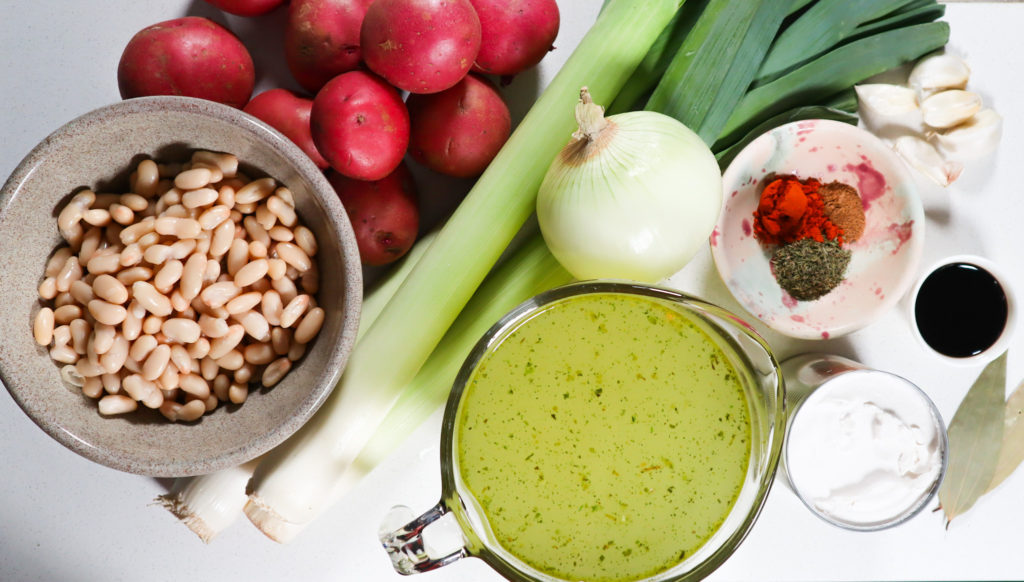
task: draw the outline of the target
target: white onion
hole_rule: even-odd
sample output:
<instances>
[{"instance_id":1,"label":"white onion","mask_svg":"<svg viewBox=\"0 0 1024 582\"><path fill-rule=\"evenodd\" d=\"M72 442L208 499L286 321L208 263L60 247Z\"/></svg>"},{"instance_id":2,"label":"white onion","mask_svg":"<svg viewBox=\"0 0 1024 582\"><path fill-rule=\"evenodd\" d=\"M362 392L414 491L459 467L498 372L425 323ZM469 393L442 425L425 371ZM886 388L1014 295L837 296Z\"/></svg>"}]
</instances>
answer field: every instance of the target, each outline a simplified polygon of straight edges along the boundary
<instances>
[{"instance_id":1,"label":"white onion","mask_svg":"<svg viewBox=\"0 0 1024 582\"><path fill-rule=\"evenodd\" d=\"M722 176L713 153L693 131L669 116L652 112L630 112L604 118L603 108L593 103L585 87L575 111L579 129L550 167L539 190L537 212L542 234L553 255L577 279L612 278L656 283L684 267L711 235L722 205Z\"/></svg>"}]
</instances>

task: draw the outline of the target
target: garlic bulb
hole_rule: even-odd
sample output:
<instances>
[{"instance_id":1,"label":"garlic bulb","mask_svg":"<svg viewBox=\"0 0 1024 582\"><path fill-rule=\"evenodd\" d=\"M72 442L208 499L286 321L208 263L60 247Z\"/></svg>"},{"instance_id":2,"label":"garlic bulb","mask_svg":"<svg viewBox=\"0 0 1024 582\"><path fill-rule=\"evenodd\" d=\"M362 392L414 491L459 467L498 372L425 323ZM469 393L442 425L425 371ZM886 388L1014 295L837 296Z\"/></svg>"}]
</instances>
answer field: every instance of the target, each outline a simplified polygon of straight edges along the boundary
<instances>
[{"instance_id":1,"label":"garlic bulb","mask_svg":"<svg viewBox=\"0 0 1024 582\"><path fill-rule=\"evenodd\" d=\"M999 143L1002 133L1002 116L992 109L985 108L963 123L947 130L933 134L932 138L937 145L940 152L948 159L962 161L967 161L983 157L992 153Z\"/></svg>"},{"instance_id":2,"label":"garlic bulb","mask_svg":"<svg viewBox=\"0 0 1024 582\"><path fill-rule=\"evenodd\" d=\"M638 111L604 117L602 108L594 103L584 87L575 113L579 129L552 163L540 187L537 202L537 216L545 242L558 261L577 279L613 278L655 283L676 273L706 244L721 211L723 182L715 157L699 136L672 117L654 112Z\"/></svg>"},{"instance_id":3,"label":"garlic bulb","mask_svg":"<svg viewBox=\"0 0 1024 582\"><path fill-rule=\"evenodd\" d=\"M909 75L908 80L909 87L914 90L922 101L934 93L950 89L962 89L966 87L970 76L970 69L966 62L958 57L947 53L937 53L922 59L914 66Z\"/></svg>"},{"instance_id":4,"label":"garlic bulb","mask_svg":"<svg viewBox=\"0 0 1024 582\"><path fill-rule=\"evenodd\" d=\"M945 160L937 149L922 138L908 135L897 138L893 144L894 150L910 165L920 172L924 174L941 186L946 187L959 177L963 169L963 165L958 162Z\"/></svg>"},{"instance_id":5,"label":"garlic bulb","mask_svg":"<svg viewBox=\"0 0 1024 582\"><path fill-rule=\"evenodd\" d=\"M924 99L921 104L921 110L924 122L928 126L940 129L950 128L965 122L981 110L982 102L980 95L969 91L955 89L938 92Z\"/></svg>"},{"instance_id":6,"label":"garlic bulb","mask_svg":"<svg viewBox=\"0 0 1024 582\"><path fill-rule=\"evenodd\" d=\"M918 105L916 93L911 89L900 85L878 83L855 86L858 102L858 114L868 129L883 139L894 138L907 133L918 133L924 131L922 113Z\"/></svg>"}]
</instances>

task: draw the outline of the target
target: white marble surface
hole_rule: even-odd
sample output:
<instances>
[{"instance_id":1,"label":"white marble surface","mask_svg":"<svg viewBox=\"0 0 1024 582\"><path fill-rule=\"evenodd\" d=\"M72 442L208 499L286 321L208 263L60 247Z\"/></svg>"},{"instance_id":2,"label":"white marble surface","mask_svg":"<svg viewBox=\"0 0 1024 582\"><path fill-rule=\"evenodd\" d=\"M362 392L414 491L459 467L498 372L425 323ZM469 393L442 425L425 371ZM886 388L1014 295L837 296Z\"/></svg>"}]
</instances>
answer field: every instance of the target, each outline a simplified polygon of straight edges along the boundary
<instances>
[{"instance_id":1,"label":"white marble surface","mask_svg":"<svg viewBox=\"0 0 1024 582\"><path fill-rule=\"evenodd\" d=\"M287 547L273 543L241 520L207 546L152 502L170 483L121 473L93 464L63 448L35 426L4 391L0 396L0 569L0 581L28 581L325 580L379 581L399 580L376 541L377 524L391 506L402 503L422 512L439 497L438 438L441 417L436 414L350 496L343 499ZM65 0L1 1L5 15L0 23L0 177L6 177L37 142L75 116L118 99L115 70L121 51L132 34L148 24L188 14L211 15L240 33L258 62L260 87L292 86L280 58L282 13L254 19L226 18L201 1L112 0L86 3ZM940 514L926 512L897 529L869 534L840 531L811 516L784 486L775 487L757 524L735 555L712 576L718 580L1024 579L1024 554L1020 550L1020 524L1024 522L1024 474L1021 470L946 529ZM1013 286L1024 291L1024 258L1019 237L1024 198L1019 171L1024 154L1024 106L1019 99L1024 58L1018 31L1024 23L1024 4L977 3L949 5L947 17L953 28L951 47L967 56L974 70L972 85L1006 117L1004 144L993 161L970 168L964 178L947 192L926 186L923 195L928 218L924 266L952 253L971 252L991 258L1009 271ZM831 350L907 377L924 388L937 403L947 422L981 367L947 365L914 342L905 303L872 326L844 338L820 342L796 342L765 333L780 357L810 350ZM516 93L529 95L548 81L593 20L600 3L596 0L562 0L563 24L556 51L545 60L537 77L517 79ZM676 287L739 310L717 277L706 251L671 280ZM419 577L424 581L481 582L500 579L478 560L470 559ZM1018 332L1010 346L1009 375L1012 386L1024 378L1024 337Z\"/></svg>"}]
</instances>

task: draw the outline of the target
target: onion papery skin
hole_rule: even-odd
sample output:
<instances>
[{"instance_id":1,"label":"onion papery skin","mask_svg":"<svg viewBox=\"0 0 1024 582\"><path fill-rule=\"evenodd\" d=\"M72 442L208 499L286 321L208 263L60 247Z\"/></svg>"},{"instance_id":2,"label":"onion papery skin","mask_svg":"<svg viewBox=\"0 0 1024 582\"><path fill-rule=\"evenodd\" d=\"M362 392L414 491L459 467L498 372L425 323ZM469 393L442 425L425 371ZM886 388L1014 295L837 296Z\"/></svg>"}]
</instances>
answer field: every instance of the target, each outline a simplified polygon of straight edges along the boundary
<instances>
[{"instance_id":1,"label":"onion papery skin","mask_svg":"<svg viewBox=\"0 0 1024 582\"><path fill-rule=\"evenodd\" d=\"M556 159L545 176L538 194L537 213L543 237L553 255L577 279L615 278L654 283L675 274L690 261L712 233L722 205L722 177L714 156L704 142L692 131L671 117L652 112L629 112L606 118L608 125L584 148L572 141Z\"/></svg>"}]
</instances>

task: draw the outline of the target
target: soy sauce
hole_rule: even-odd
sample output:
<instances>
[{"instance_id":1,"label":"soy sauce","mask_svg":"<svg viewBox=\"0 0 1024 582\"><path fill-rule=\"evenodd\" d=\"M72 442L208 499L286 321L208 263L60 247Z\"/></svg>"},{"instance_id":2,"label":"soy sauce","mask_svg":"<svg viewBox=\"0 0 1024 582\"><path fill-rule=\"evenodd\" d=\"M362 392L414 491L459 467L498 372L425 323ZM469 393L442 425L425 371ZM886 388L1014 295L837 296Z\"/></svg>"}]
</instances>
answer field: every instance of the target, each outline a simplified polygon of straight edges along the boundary
<instances>
[{"instance_id":1,"label":"soy sauce","mask_svg":"<svg viewBox=\"0 0 1024 582\"><path fill-rule=\"evenodd\" d=\"M968 263L952 263L938 268L927 277L920 288L915 305L915 318L920 333L927 344L938 352L951 357L968 357L979 354L993 345L1003 332L1008 316L1008 304L1005 292L995 277L981 267Z\"/></svg>"}]
</instances>

